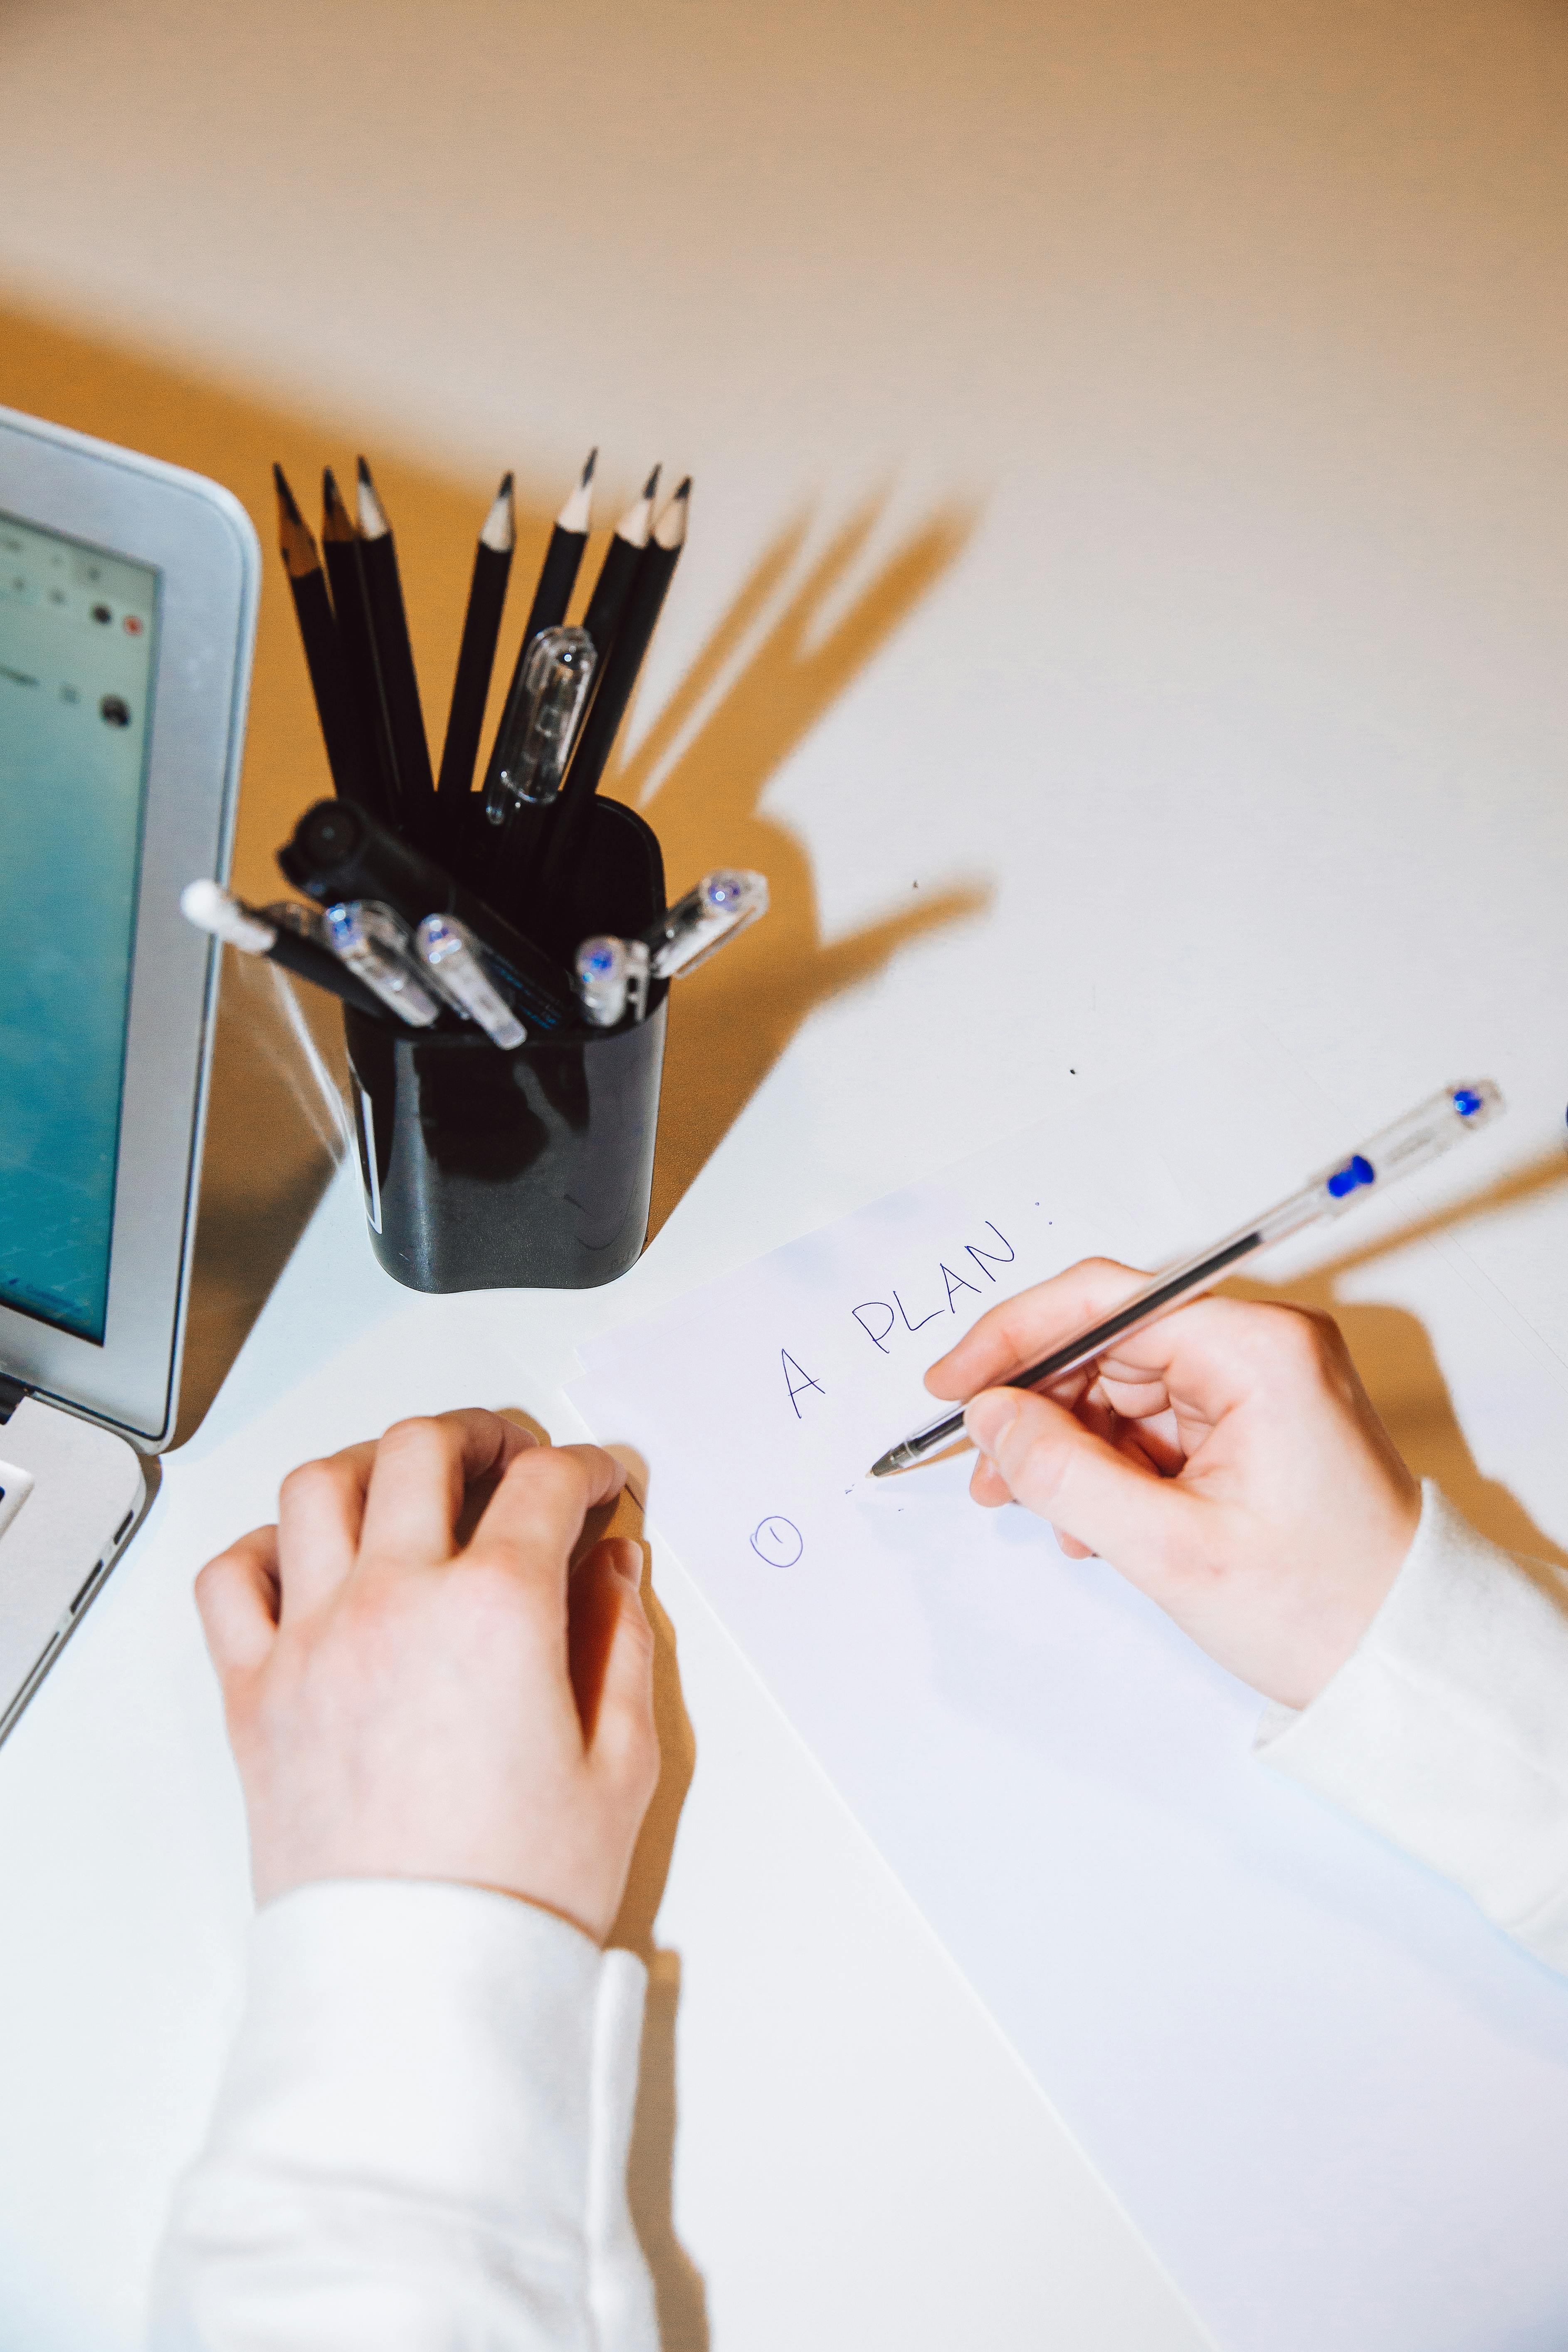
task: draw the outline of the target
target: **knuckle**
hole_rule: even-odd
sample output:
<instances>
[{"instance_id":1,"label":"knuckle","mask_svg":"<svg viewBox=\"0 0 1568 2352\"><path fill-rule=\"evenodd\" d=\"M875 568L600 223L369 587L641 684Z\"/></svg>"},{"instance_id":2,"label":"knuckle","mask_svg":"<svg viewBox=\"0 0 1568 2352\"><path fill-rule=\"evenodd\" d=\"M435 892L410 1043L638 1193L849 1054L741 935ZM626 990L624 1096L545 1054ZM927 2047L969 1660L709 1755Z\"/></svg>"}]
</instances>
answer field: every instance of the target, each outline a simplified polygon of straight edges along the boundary
<instances>
[{"instance_id":1,"label":"knuckle","mask_svg":"<svg viewBox=\"0 0 1568 2352\"><path fill-rule=\"evenodd\" d=\"M586 1494L587 1479L582 1465L569 1453L552 1447L540 1447L519 1455L510 1473L545 1503L568 1507L581 1503Z\"/></svg>"},{"instance_id":2,"label":"knuckle","mask_svg":"<svg viewBox=\"0 0 1568 2352\"><path fill-rule=\"evenodd\" d=\"M293 1504L306 1502L331 1495L338 1486L338 1474L330 1459L318 1458L298 1465L288 1473L280 1483L280 1498Z\"/></svg>"},{"instance_id":3,"label":"knuckle","mask_svg":"<svg viewBox=\"0 0 1568 2352\"><path fill-rule=\"evenodd\" d=\"M1298 1373L1312 1373L1331 1360L1343 1341L1332 1318L1317 1311L1287 1305L1260 1306L1259 1337L1265 1349L1274 1360Z\"/></svg>"},{"instance_id":4,"label":"knuckle","mask_svg":"<svg viewBox=\"0 0 1568 2352\"><path fill-rule=\"evenodd\" d=\"M438 1420L432 1416L407 1416L391 1424L384 1432L380 1441L380 1446L400 1452L429 1444L433 1439L438 1441L445 1433Z\"/></svg>"}]
</instances>

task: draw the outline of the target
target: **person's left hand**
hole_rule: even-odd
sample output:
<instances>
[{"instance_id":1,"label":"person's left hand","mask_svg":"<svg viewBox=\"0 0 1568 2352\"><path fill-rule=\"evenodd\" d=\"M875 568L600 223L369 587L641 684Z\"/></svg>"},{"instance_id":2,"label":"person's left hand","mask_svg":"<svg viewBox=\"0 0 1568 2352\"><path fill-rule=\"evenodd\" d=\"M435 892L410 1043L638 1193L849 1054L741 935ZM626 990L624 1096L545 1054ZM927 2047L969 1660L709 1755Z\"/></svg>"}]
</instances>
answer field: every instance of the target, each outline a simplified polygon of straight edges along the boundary
<instances>
[{"instance_id":1,"label":"person's left hand","mask_svg":"<svg viewBox=\"0 0 1568 2352\"><path fill-rule=\"evenodd\" d=\"M493 1413L478 1409L399 1423L382 1438L296 1469L282 1485L279 1524L249 1533L202 1570L195 1591L247 1801L258 1902L306 1882L352 1875L454 1880L507 1892L553 1910L601 1940L613 1923L659 1763L652 1707L652 1634L640 1602L641 1550L626 1538L602 1540L571 1570L587 1514L619 1493L624 1473L596 1446L543 1447Z\"/></svg>"}]
</instances>

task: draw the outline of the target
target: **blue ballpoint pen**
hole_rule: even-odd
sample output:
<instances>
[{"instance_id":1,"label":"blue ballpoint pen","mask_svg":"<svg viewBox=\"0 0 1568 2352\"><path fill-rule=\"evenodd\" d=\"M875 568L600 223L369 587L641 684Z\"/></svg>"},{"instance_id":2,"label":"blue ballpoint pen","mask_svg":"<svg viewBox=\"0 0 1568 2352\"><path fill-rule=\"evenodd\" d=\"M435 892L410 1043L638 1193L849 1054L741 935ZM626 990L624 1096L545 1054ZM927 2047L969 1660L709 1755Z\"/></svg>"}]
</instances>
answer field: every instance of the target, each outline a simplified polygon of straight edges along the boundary
<instances>
[{"instance_id":1,"label":"blue ballpoint pen","mask_svg":"<svg viewBox=\"0 0 1568 2352\"><path fill-rule=\"evenodd\" d=\"M1157 1276L1111 1316L1074 1336L1046 1358L1000 1385L1023 1389L1044 1388L1091 1362L1110 1346L1221 1278L1242 1260L1314 1223L1337 1217L1364 1195L1435 1160L1505 1108L1500 1089L1488 1079L1447 1087L1313 1179L1294 1194L1186 1262ZM871 1466L870 1475L879 1477L911 1466L963 1432L964 1409L959 1406L889 1450Z\"/></svg>"}]
</instances>

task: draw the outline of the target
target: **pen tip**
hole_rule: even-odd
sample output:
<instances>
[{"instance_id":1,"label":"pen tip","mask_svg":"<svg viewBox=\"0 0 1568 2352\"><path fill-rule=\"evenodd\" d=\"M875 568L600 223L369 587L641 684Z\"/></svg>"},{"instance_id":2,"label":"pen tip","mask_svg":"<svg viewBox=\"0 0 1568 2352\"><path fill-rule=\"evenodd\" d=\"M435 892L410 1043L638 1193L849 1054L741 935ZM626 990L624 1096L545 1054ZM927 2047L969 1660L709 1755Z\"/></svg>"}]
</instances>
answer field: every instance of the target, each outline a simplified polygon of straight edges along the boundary
<instances>
[{"instance_id":1,"label":"pen tip","mask_svg":"<svg viewBox=\"0 0 1568 2352\"><path fill-rule=\"evenodd\" d=\"M641 495L644 499L651 500L656 494L661 469L661 464L656 464L647 478Z\"/></svg>"},{"instance_id":2,"label":"pen tip","mask_svg":"<svg viewBox=\"0 0 1568 2352\"><path fill-rule=\"evenodd\" d=\"M882 1454L871 1466L868 1475L873 1478L879 1478L888 1475L896 1466L892 1452Z\"/></svg>"}]
</instances>

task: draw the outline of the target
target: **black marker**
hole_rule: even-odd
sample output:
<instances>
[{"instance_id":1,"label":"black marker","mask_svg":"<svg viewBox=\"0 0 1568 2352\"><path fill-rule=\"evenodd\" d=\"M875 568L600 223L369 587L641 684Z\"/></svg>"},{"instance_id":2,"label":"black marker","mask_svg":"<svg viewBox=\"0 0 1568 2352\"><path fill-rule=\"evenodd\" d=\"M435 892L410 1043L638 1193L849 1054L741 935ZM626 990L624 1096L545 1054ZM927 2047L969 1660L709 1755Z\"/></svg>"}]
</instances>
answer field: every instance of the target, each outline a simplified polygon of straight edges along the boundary
<instances>
[{"instance_id":1,"label":"black marker","mask_svg":"<svg viewBox=\"0 0 1568 2352\"><path fill-rule=\"evenodd\" d=\"M289 843L277 856L286 877L323 906L361 899L387 905L413 929L429 914L454 915L473 935L491 973L533 1030L545 1032L582 1025L571 978L550 957L419 850L349 803L321 801L302 816Z\"/></svg>"}]
</instances>

